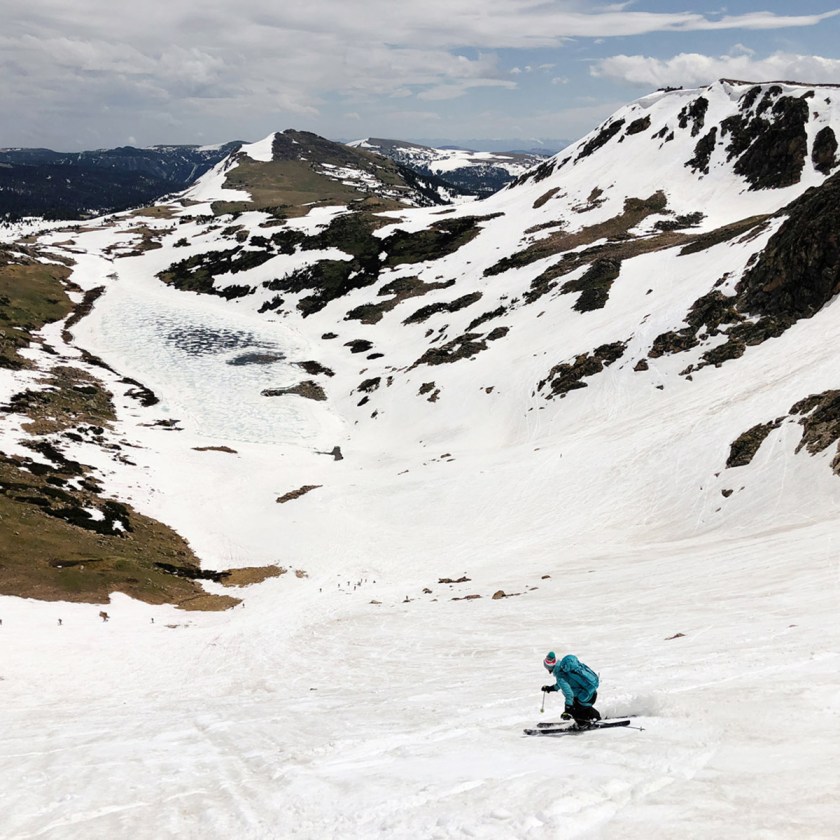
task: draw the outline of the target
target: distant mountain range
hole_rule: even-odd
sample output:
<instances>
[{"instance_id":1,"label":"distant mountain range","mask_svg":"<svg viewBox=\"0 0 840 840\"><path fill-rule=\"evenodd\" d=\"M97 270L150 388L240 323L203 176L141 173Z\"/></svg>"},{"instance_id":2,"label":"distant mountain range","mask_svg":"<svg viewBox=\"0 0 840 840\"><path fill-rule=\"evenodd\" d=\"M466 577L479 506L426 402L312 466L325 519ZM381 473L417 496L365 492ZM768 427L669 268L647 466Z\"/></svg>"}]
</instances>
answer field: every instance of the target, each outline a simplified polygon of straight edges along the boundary
<instances>
[{"instance_id":1,"label":"distant mountain range","mask_svg":"<svg viewBox=\"0 0 840 840\"><path fill-rule=\"evenodd\" d=\"M411 138L412 143L440 149L455 149L501 153L514 152L544 156L552 156L571 144L573 140L556 138L501 138L497 139L479 138L461 140L449 138Z\"/></svg>"},{"instance_id":2,"label":"distant mountain range","mask_svg":"<svg viewBox=\"0 0 840 840\"><path fill-rule=\"evenodd\" d=\"M138 206L155 200L164 195L182 190L242 144L240 140L216 146L158 146L142 149L129 146L113 149L66 153L43 149L0 149L0 218L13 219L30 216L40 216L53 219L69 219L95 216Z\"/></svg>"},{"instance_id":3,"label":"distant mountain range","mask_svg":"<svg viewBox=\"0 0 840 840\"><path fill-rule=\"evenodd\" d=\"M51 219L88 218L144 205L186 188L244 144L240 141L233 141L217 146L158 146L142 149L129 146L112 149L67 153L43 149L0 149L0 218L10 220L33 216ZM313 134L290 129L274 137L308 138L299 149L308 148L308 160L325 174L348 155L339 149L348 148L389 158L397 168L390 176L415 193L410 204L446 204L490 195L545 159L548 153L469 151L452 147L438 148L398 140L366 139L347 144L331 141ZM368 171L374 164L363 163L352 153L352 165ZM288 159L289 150L282 154Z\"/></svg>"},{"instance_id":4,"label":"distant mountain range","mask_svg":"<svg viewBox=\"0 0 840 840\"><path fill-rule=\"evenodd\" d=\"M474 151L457 148L433 147L391 139L369 138L347 144L353 147L366 149L385 156L420 173L424 173L442 178L469 194L486 197L494 193L528 170L544 161L548 155L531 153Z\"/></svg>"}]
</instances>

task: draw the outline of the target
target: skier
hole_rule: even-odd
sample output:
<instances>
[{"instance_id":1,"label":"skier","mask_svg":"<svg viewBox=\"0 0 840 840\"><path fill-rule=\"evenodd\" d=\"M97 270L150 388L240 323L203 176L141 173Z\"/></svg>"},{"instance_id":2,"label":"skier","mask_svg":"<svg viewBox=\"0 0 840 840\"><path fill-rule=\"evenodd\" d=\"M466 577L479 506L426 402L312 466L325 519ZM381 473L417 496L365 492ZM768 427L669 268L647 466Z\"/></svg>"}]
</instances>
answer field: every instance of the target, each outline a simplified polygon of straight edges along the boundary
<instances>
[{"instance_id":1,"label":"skier","mask_svg":"<svg viewBox=\"0 0 840 840\"><path fill-rule=\"evenodd\" d=\"M542 686L542 692L562 691L565 699L565 709L561 717L565 720L573 719L579 728L587 728L602 717L593 704L596 700L599 681L598 675L573 655L567 655L559 662L554 651L550 651L544 659L543 665L556 680L556 684Z\"/></svg>"}]
</instances>

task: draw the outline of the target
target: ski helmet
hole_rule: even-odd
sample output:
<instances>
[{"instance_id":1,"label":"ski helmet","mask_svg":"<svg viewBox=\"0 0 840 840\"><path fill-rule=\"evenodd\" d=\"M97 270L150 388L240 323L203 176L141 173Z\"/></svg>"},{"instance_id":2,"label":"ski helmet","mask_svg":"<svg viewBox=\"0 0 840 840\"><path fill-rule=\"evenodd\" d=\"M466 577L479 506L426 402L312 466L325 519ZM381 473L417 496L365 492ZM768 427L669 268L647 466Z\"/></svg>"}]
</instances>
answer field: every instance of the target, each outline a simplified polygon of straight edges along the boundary
<instances>
[{"instance_id":1,"label":"ski helmet","mask_svg":"<svg viewBox=\"0 0 840 840\"><path fill-rule=\"evenodd\" d=\"M554 651L549 651L544 660L544 665L547 670L553 670L557 663L556 655Z\"/></svg>"}]
</instances>

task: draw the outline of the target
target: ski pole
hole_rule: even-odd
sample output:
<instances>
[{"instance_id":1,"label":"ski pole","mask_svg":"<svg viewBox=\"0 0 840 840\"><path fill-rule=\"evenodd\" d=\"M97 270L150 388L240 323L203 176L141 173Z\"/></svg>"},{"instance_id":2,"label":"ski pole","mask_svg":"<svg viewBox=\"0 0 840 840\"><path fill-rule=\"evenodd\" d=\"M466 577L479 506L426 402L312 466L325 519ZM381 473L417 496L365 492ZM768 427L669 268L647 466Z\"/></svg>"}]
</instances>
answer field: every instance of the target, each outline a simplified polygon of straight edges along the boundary
<instances>
[{"instance_id":1,"label":"ski pole","mask_svg":"<svg viewBox=\"0 0 840 840\"><path fill-rule=\"evenodd\" d=\"M542 705L541 704L540 714L544 713L545 700L546 696L546 692L543 692Z\"/></svg>"}]
</instances>

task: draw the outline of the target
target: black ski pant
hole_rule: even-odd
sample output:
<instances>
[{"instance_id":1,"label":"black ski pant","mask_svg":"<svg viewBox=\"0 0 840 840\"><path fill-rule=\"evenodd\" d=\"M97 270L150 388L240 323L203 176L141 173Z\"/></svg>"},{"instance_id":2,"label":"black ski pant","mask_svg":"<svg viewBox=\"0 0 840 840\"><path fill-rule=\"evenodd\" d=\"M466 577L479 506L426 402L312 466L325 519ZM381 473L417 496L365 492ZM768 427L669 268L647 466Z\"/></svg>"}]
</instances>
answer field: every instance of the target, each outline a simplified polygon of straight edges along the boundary
<instances>
[{"instance_id":1,"label":"black ski pant","mask_svg":"<svg viewBox=\"0 0 840 840\"><path fill-rule=\"evenodd\" d=\"M597 709L594 708L594 705L587 705L581 704L576 697L569 711L576 723L583 724L595 721L600 720L601 716ZM595 703L597 699L597 691L591 699L591 704Z\"/></svg>"}]
</instances>

